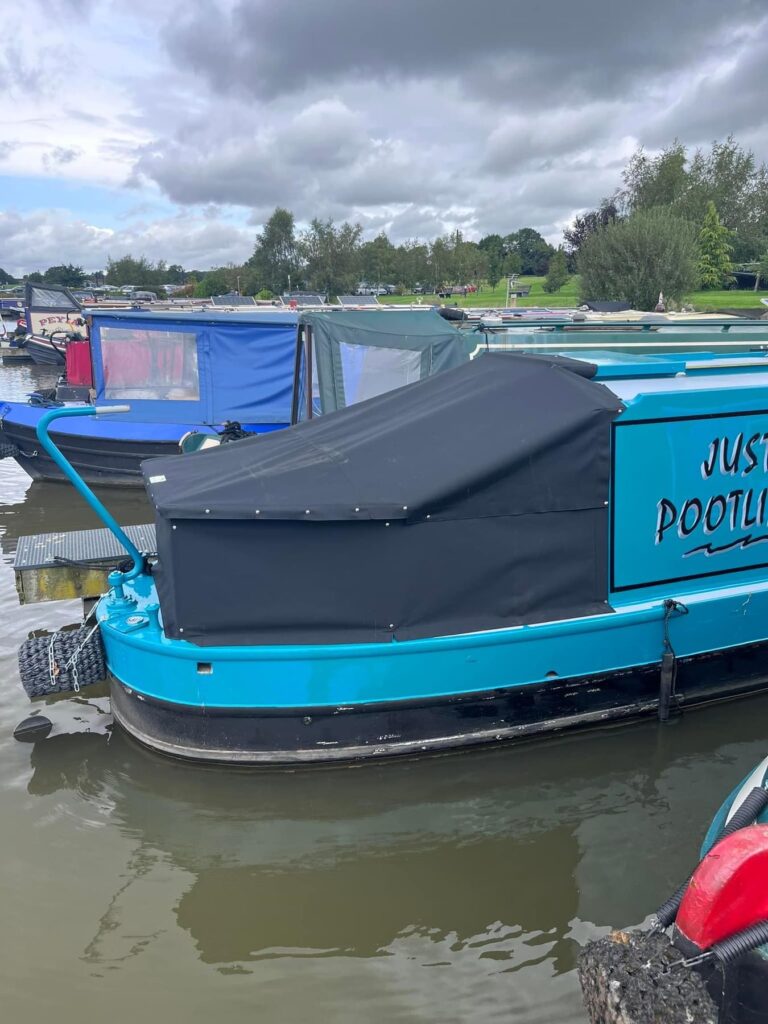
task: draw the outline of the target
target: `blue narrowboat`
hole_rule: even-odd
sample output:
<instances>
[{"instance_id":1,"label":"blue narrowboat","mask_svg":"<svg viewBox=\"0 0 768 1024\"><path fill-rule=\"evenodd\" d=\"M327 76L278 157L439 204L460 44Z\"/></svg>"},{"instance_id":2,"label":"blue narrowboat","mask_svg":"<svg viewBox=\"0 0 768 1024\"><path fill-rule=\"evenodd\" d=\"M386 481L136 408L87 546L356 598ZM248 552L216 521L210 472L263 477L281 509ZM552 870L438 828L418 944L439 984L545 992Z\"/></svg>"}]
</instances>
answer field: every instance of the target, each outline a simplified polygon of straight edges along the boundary
<instances>
[{"instance_id":1,"label":"blue narrowboat","mask_svg":"<svg viewBox=\"0 0 768 1024\"><path fill-rule=\"evenodd\" d=\"M194 759L252 764L311 763L447 750L656 713L663 719L681 708L766 689L768 683L768 358L764 352L594 353L580 350L578 360L564 355L489 354L322 417L313 415L319 383L301 403L306 419L289 429L177 458L148 459L141 468L156 517L157 552L138 552L54 446L46 430L58 416L88 418L94 408L49 409L38 426L40 442L120 538L130 556L130 568L113 574L86 639L106 656L114 716L136 739L160 751ZM403 351L386 363L419 371L412 354ZM51 686L65 689L72 673L61 672Z\"/></svg>"},{"instance_id":2,"label":"blue narrowboat","mask_svg":"<svg viewBox=\"0 0 768 1024\"><path fill-rule=\"evenodd\" d=\"M66 344L67 379L51 393L36 393L26 402L0 402L0 441L5 455L11 455L33 479L62 479L62 474L37 441L36 428L47 407L58 404L130 402L130 411L118 417L62 421L56 428L59 445L84 479L99 484L141 485L140 461L156 455L178 453L180 439L191 430L216 435L234 421L247 432L264 432L286 426L290 419L296 327L295 313L150 312L125 310L91 313L89 339L69 339Z\"/></svg>"},{"instance_id":3,"label":"blue narrowboat","mask_svg":"<svg viewBox=\"0 0 768 1024\"><path fill-rule=\"evenodd\" d=\"M459 333L434 312L346 311L303 315L301 329L296 311L253 308L227 312L212 310L195 311L95 310L88 313L89 338L68 337L63 345L67 371L55 389L33 393L27 402L0 402L0 457L13 457L33 479L63 479L61 471L37 439L36 428L49 406L128 403L131 409L118 416L60 420L56 425L57 444L84 480L103 485L142 486L141 461L187 449L281 429L290 423L295 396L314 391L325 412L469 359ZM317 360L297 363L297 354L314 331ZM305 386L307 373L314 387Z\"/></svg>"}]
</instances>

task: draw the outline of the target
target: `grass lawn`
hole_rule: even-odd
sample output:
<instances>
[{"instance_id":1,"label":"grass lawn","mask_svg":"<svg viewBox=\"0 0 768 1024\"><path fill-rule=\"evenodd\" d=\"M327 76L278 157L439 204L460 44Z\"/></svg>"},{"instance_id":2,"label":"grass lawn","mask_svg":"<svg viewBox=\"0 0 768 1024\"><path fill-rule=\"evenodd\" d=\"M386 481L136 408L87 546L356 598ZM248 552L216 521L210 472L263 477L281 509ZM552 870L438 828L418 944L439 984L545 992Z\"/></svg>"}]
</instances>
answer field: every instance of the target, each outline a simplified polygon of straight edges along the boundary
<instances>
[{"instance_id":1,"label":"grass lawn","mask_svg":"<svg viewBox=\"0 0 768 1024\"><path fill-rule=\"evenodd\" d=\"M506 299L506 283L501 283L494 289L486 286L476 293L464 297L455 296L448 300L437 299L434 295L418 296L383 296L378 299L382 303L409 302L431 304L436 302L465 307L503 307ZM528 296L517 300L517 306L573 307L578 304L579 295L578 276L573 276L559 292L550 295L543 290L545 277L524 277L519 279L521 285L530 286L531 290ZM747 308L760 306L760 298L768 296L768 291L750 291L725 290L721 291L701 291L690 294L685 301L699 310L726 308Z\"/></svg>"},{"instance_id":2,"label":"grass lawn","mask_svg":"<svg viewBox=\"0 0 768 1024\"><path fill-rule=\"evenodd\" d=\"M378 299L380 303L417 302L421 301L426 304L443 303L464 307L500 307L506 304L506 283L502 282L495 289L485 286L479 291L466 297L454 296L450 299L438 299L435 295L415 296L382 296ZM572 277L559 292L550 295L543 291L545 276L519 278L520 284L531 287L530 296L516 300L518 306L533 306L572 307L578 304L578 277Z\"/></svg>"}]
</instances>

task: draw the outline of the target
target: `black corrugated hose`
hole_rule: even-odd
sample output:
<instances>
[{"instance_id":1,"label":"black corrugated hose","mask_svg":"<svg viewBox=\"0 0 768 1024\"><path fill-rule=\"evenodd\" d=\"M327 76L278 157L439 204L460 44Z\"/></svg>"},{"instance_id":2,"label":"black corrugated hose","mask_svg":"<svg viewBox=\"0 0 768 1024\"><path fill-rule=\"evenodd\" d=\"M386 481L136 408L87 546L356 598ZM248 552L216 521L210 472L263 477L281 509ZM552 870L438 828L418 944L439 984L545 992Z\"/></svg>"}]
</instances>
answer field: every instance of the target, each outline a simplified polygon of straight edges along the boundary
<instances>
[{"instance_id":1,"label":"black corrugated hose","mask_svg":"<svg viewBox=\"0 0 768 1024\"><path fill-rule=\"evenodd\" d=\"M762 787L755 787L748 794L729 822L723 826L713 843L713 847L735 832L754 823L757 818L768 805L768 791ZM675 920L684 895L690 881L690 876L658 909L654 915L655 921L652 931L666 930Z\"/></svg>"}]
</instances>

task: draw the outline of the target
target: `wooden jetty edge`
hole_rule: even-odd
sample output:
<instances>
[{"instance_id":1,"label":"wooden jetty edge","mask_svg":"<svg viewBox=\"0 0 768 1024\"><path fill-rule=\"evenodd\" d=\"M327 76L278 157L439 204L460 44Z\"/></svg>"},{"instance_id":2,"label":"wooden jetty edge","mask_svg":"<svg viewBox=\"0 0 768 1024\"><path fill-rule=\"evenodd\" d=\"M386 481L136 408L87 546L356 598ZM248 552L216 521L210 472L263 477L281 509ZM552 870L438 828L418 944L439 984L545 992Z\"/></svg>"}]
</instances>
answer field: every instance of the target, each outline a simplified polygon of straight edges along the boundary
<instances>
[{"instance_id":1,"label":"wooden jetty edge","mask_svg":"<svg viewBox=\"0 0 768 1024\"><path fill-rule=\"evenodd\" d=\"M86 530L43 534L35 536L22 536L18 540L14 563L16 586L21 605L46 601L79 598L86 600L97 598L107 590L107 575L128 555L109 530L105 529ZM150 555L156 553L155 527L152 523L123 528L140 552Z\"/></svg>"},{"instance_id":2,"label":"wooden jetty edge","mask_svg":"<svg viewBox=\"0 0 768 1024\"><path fill-rule=\"evenodd\" d=\"M587 944L579 957L578 972L586 1010L591 1024L718 1024L719 1011L707 992L703 979L694 969L681 964L683 956L671 943L667 934L617 931L605 937Z\"/></svg>"}]
</instances>

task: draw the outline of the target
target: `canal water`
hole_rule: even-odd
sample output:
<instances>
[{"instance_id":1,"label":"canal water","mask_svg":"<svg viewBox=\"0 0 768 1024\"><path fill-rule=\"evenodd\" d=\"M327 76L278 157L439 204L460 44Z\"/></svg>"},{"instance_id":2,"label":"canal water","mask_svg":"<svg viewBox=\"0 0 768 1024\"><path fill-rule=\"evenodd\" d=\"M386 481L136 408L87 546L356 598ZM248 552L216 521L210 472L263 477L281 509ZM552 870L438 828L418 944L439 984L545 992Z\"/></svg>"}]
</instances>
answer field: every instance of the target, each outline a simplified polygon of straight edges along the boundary
<instances>
[{"instance_id":1,"label":"canal water","mask_svg":"<svg viewBox=\"0 0 768 1024\"><path fill-rule=\"evenodd\" d=\"M5 1020L67 1024L135 1024L136 1019L177 1024L303 1024L307 1022L410 1024L441 1022L548 1024L583 1021L574 967L581 943L615 925L640 924L692 867L703 831L722 798L766 751L768 701L759 698L689 714L665 728L651 722L484 751L408 762L292 772L239 771L192 766L152 755L113 728L105 696L57 699L46 708L56 725L49 739L34 746L14 742L11 730L30 708L18 681L15 651L30 631L76 621L76 603L17 606L11 562L19 535L96 525L69 486L31 483L13 462L0 461L0 893L0 1002ZM150 512L142 496L109 491L103 495L123 523L147 522ZM0 398L21 395L46 379L40 370L0 368Z\"/></svg>"}]
</instances>

